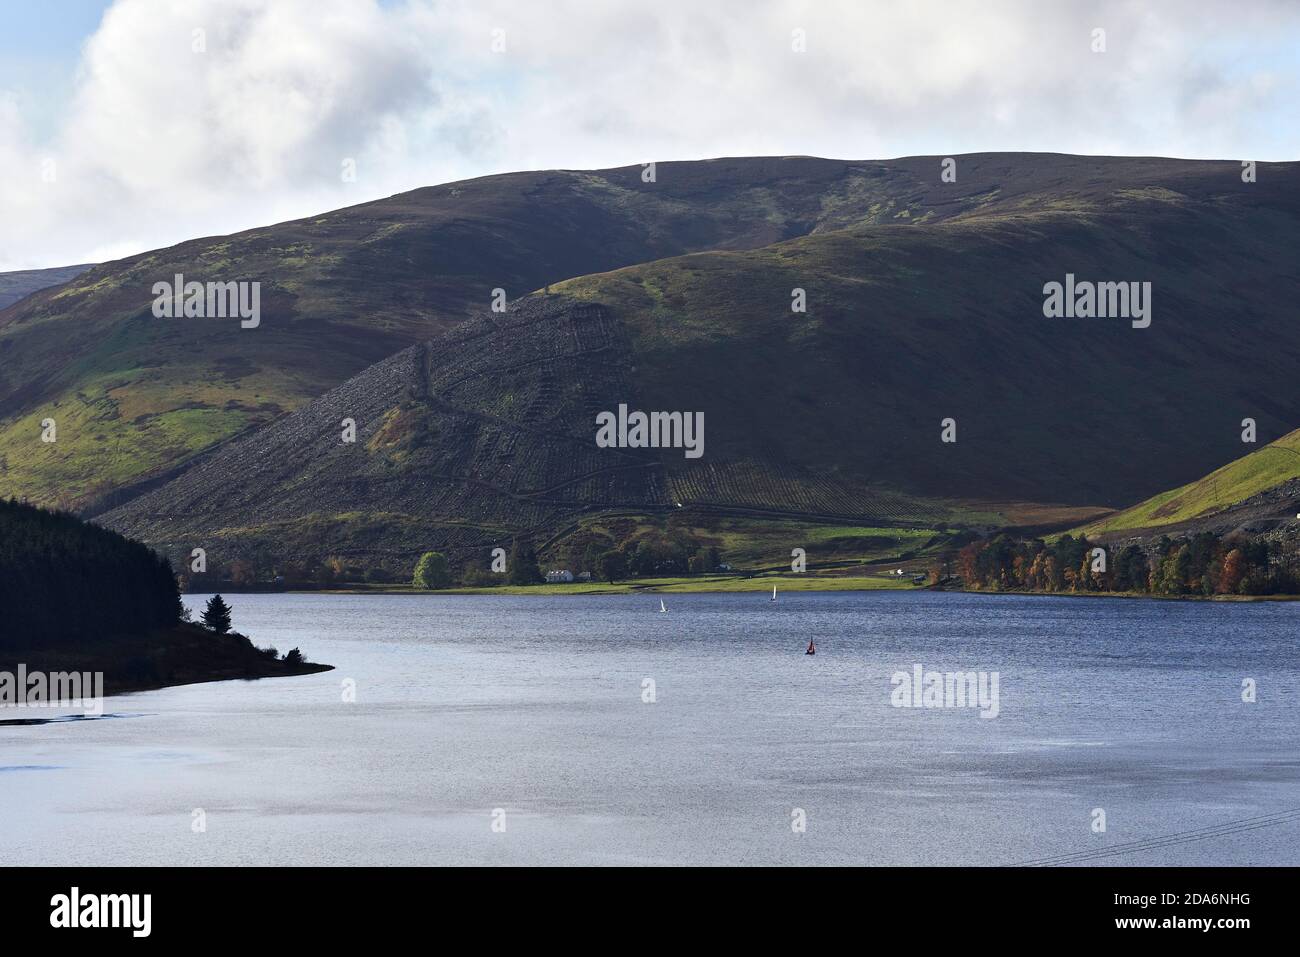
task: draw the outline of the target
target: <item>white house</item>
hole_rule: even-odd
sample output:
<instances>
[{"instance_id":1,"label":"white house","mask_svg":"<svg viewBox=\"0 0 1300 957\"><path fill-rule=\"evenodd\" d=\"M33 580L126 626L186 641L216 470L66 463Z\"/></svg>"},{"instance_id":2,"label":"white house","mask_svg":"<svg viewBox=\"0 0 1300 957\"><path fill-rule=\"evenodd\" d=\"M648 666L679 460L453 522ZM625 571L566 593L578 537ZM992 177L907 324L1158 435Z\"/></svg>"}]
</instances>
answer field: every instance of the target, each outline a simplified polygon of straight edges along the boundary
<instances>
[{"instance_id":1,"label":"white house","mask_svg":"<svg viewBox=\"0 0 1300 957\"><path fill-rule=\"evenodd\" d=\"M559 583L569 583L574 581L574 574L570 571L566 569L564 570L551 570L546 573L546 580L548 584Z\"/></svg>"}]
</instances>

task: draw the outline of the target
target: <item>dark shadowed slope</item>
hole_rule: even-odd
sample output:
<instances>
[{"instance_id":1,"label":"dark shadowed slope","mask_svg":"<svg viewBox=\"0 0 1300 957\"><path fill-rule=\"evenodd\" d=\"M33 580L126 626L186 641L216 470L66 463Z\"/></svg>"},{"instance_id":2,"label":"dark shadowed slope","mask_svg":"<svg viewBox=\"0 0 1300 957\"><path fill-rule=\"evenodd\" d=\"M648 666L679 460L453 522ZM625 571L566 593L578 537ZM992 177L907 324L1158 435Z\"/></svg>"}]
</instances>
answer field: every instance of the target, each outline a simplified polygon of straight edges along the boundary
<instances>
[{"instance_id":1,"label":"dark shadowed slope","mask_svg":"<svg viewBox=\"0 0 1300 957\"><path fill-rule=\"evenodd\" d=\"M624 329L638 358L638 385L648 407L704 409L710 424L710 455L725 459L757 458L870 479L915 494L1124 506L1207 471L1240 452L1241 419L1256 418L1263 442L1282 435L1300 421L1300 322L1300 265L1293 253L1300 236L1299 167L1279 171L1265 206L1253 194L1203 195L1167 190L1120 196L1103 205L989 214L914 230L867 226L813 236L745 253L710 253L677 258L560 284L557 291L605 305ZM1135 329L1127 319L1045 318L1042 286L1069 273L1081 279L1152 282L1151 327ZM806 290L808 313L791 314L791 289ZM944 418L956 419L956 443L939 441Z\"/></svg>"}]
</instances>

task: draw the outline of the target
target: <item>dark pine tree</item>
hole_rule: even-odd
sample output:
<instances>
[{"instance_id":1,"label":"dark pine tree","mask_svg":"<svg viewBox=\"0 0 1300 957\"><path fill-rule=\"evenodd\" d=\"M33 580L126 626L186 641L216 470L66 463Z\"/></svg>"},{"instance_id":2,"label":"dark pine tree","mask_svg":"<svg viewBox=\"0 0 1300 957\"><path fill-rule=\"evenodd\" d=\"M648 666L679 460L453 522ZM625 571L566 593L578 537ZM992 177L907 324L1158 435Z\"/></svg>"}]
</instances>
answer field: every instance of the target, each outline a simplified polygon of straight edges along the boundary
<instances>
[{"instance_id":1,"label":"dark pine tree","mask_svg":"<svg viewBox=\"0 0 1300 957\"><path fill-rule=\"evenodd\" d=\"M536 555L530 542L516 538L513 543L508 565L507 575L511 583L524 585L536 583L542 580L542 576Z\"/></svg>"},{"instance_id":2,"label":"dark pine tree","mask_svg":"<svg viewBox=\"0 0 1300 957\"><path fill-rule=\"evenodd\" d=\"M218 634L224 634L229 632L231 625L231 609L224 601L219 593L209 599L202 617L203 624Z\"/></svg>"}]
</instances>

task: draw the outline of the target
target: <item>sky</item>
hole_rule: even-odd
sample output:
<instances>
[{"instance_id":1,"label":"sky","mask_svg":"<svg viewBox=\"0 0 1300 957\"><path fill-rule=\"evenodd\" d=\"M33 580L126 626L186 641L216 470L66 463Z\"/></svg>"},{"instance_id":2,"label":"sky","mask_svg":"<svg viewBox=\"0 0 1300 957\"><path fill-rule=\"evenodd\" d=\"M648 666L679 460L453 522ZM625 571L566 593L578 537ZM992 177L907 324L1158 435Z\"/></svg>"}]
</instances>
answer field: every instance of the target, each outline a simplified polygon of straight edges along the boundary
<instances>
[{"instance_id":1,"label":"sky","mask_svg":"<svg viewBox=\"0 0 1300 957\"><path fill-rule=\"evenodd\" d=\"M866 0L268 0L0 0L0 271L103 261L183 241L293 219L427 185L517 169L606 167L717 156L802 154L854 159L1008 150L1269 160L1300 159L1300 3L1295 0L1195 0L1051 3L1034 0L870 2Z\"/></svg>"}]
</instances>

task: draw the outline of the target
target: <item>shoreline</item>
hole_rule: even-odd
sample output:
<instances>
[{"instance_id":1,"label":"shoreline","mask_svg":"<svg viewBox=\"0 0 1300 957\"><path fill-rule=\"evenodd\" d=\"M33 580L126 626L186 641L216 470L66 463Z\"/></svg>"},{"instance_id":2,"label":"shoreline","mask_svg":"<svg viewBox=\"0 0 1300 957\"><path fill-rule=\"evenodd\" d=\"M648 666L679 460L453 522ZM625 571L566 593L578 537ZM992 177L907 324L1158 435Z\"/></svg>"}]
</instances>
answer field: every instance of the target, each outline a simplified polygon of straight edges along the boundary
<instances>
[{"instance_id":1,"label":"shoreline","mask_svg":"<svg viewBox=\"0 0 1300 957\"><path fill-rule=\"evenodd\" d=\"M770 591L775 584L780 592L841 592L845 591L944 592L998 596L1141 599L1175 601L1228 602L1300 601L1300 595L1168 595L1139 592L1093 592L1009 590L1005 591L913 584L904 580L857 576L834 576L803 578L772 576L703 579L652 579L639 582L511 585L433 589L386 585L341 587L325 589L288 589L278 592L250 592L257 594L434 596L511 596L628 595L642 593L660 595L683 594L758 594Z\"/></svg>"},{"instance_id":2,"label":"shoreline","mask_svg":"<svg viewBox=\"0 0 1300 957\"><path fill-rule=\"evenodd\" d=\"M294 677L336 670L334 665L307 662L289 669L250 675L244 674L235 675L217 674L206 677L199 677L173 682L148 683L130 686L116 686L111 690L105 690L104 698L121 695L160 690L191 685L240 680L247 681L256 681L271 678Z\"/></svg>"},{"instance_id":3,"label":"shoreline","mask_svg":"<svg viewBox=\"0 0 1300 957\"><path fill-rule=\"evenodd\" d=\"M307 660L289 661L281 656L272 657L266 649L257 649L245 635L235 632L218 635L195 623L178 622L175 626L144 634L95 638L48 647L29 647L6 649L0 670L15 673L22 670L29 674L100 674L100 698L219 681L301 676L333 670L332 665ZM0 726L49 723L40 719L0 719Z\"/></svg>"}]
</instances>

